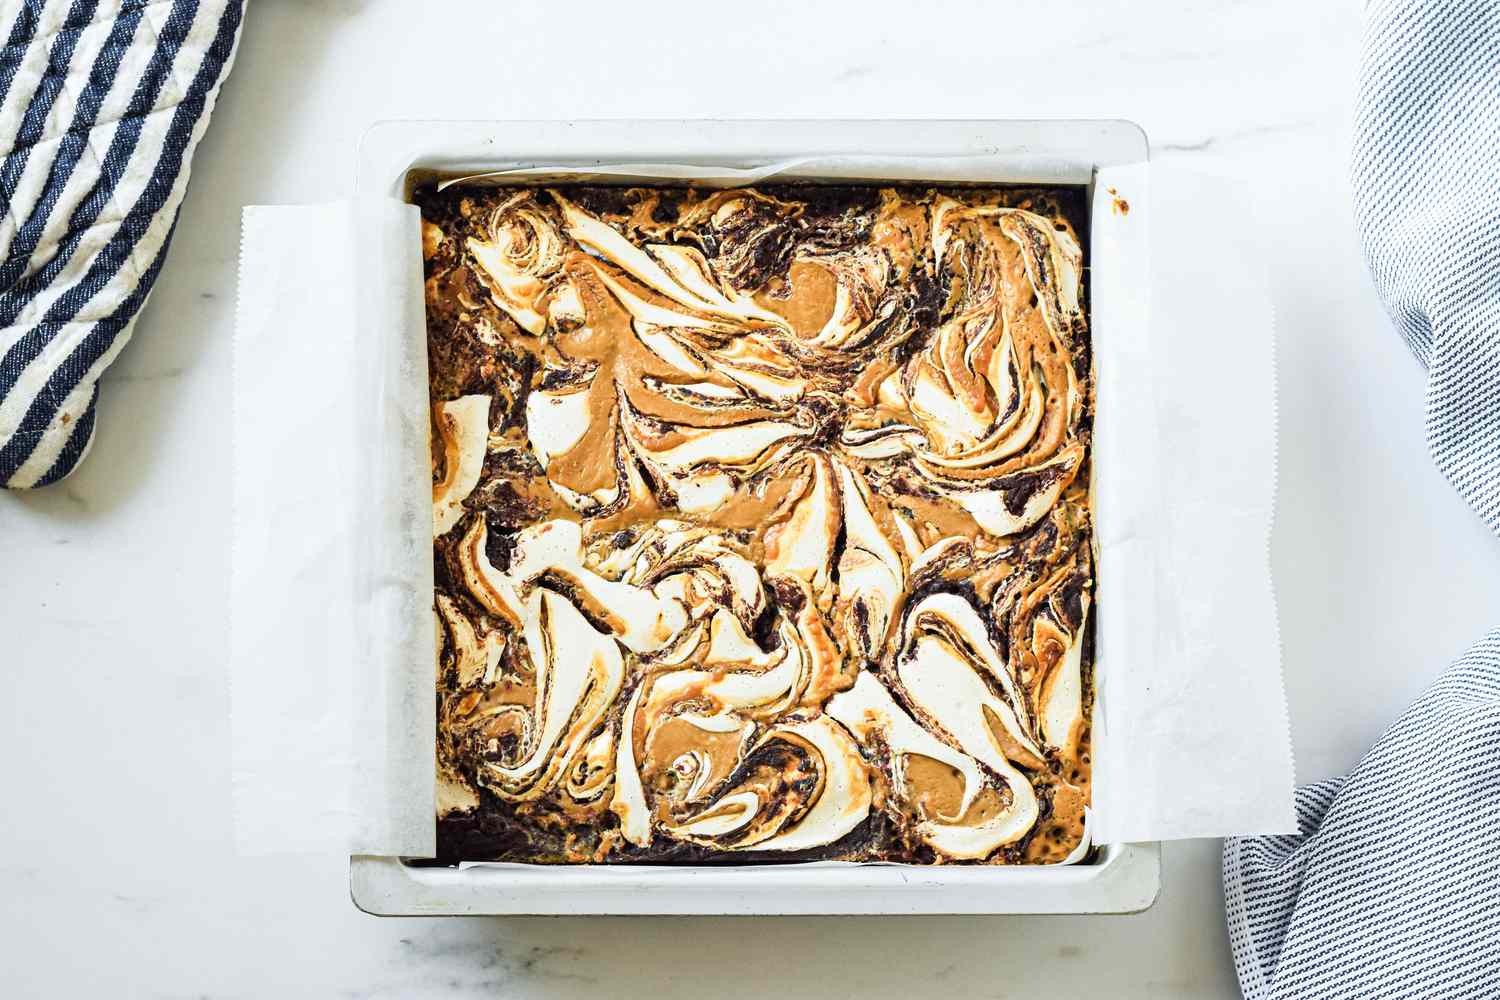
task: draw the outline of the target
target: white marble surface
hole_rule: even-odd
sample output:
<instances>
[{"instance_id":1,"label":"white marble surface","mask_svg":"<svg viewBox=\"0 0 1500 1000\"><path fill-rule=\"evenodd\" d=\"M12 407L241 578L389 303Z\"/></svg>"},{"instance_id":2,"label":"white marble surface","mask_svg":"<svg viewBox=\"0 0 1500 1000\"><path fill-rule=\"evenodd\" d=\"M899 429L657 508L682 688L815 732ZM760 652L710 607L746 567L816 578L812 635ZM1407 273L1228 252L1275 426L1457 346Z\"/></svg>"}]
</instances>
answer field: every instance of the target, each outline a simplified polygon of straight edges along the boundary
<instances>
[{"instance_id":1,"label":"white marble surface","mask_svg":"<svg viewBox=\"0 0 1500 1000\"><path fill-rule=\"evenodd\" d=\"M79 474L31 496L0 496L0 661L7 684L0 748L6 800L0 838L0 991L7 995L672 997L792 995L1213 997L1237 995L1223 925L1216 842L1167 845L1161 900L1145 915L1105 918L375 920L350 906L342 861L248 862L231 857L227 775L226 627L228 364L241 205L322 200L348 191L357 139L369 122L388 117L789 116L1122 116L1143 124L1160 156L1251 179L1257 197L1244 211L1266 229L1280 355L1281 487L1273 546L1298 773L1306 781L1344 770L1417 691L1489 624L1500 601L1500 546L1431 468L1421 433L1423 374L1392 332L1372 293L1352 232L1346 166L1359 31L1359 3L949 3L858 5L571 4L256 0L217 116L201 149L169 262L131 345L105 379L98 442Z\"/></svg>"}]
</instances>

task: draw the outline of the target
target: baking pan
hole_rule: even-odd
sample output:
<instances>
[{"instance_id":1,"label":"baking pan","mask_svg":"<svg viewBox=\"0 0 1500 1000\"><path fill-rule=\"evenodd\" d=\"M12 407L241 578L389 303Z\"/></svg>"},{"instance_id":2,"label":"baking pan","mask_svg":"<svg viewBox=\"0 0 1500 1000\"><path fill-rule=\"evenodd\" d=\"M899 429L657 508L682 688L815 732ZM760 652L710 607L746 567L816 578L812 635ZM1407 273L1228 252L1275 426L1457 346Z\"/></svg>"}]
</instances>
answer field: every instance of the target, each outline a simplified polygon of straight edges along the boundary
<instances>
[{"instance_id":1,"label":"baking pan","mask_svg":"<svg viewBox=\"0 0 1500 1000\"><path fill-rule=\"evenodd\" d=\"M359 198L409 200L416 183L504 169L552 181L599 172L625 179L634 163L643 175L660 176L661 165L672 164L677 183L747 176L774 164L778 180L861 182L966 182L1084 186L1093 205L1099 170L1147 161L1147 138L1135 124L1122 121L654 121L392 122L372 126L361 144L356 182ZM1029 866L857 864L841 863L687 866L467 864L453 868L411 865L399 857L351 856L351 896L360 909L380 915L586 914L778 914L1055 913L1134 912L1150 906L1159 891L1159 844L1104 844L1078 864ZM1090 237L1089 279L1113 266L1118 240L1107 249ZM1126 325L1100 313L1096 296L1089 295L1091 331ZM1096 680L1121 667L1102 644L1095 661ZM1109 752L1107 731L1096 724L1095 758ZM1108 683L1096 683L1095 720ZM425 328L400 333L425 342ZM414 727L429 723L431 716L410 720Z\"/></svg>"}]
</instances>

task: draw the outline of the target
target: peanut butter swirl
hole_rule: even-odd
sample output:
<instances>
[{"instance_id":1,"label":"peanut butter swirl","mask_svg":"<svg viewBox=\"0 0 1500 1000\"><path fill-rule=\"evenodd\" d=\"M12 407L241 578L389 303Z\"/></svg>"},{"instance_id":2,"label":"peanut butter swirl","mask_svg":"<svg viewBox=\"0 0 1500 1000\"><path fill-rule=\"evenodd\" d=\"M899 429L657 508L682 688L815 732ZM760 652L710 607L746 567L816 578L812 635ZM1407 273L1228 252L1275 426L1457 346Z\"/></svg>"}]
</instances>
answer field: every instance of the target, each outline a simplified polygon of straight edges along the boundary
<instances>
[{"instance_id":1,"label":"peanut butter swirl","mask_svg":"<svg viewBox=\"0 0 1500 1000\"><path fill-rule=\"evenodd\" d=\"M1089 794L1092 570L1087 480L1093 387L1082 296L1081 196L1070 190L789 187L711 191L680 188L496 188L460 186L421 194L432 393L434 532L439 650L439 839L441 859L588 862L832 859L1044 864L1078 853Z\"/></svg>"}]
</instances>

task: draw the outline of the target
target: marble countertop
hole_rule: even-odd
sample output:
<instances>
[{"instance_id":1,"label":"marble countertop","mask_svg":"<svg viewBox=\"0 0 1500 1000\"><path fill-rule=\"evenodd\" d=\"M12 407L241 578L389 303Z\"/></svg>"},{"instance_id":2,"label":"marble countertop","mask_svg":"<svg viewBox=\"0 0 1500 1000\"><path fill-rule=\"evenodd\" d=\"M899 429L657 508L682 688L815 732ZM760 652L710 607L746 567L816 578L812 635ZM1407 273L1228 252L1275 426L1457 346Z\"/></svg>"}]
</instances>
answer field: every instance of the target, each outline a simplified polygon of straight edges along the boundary
<instances>
[{"instance_id":1,"label":"marble countertop","mask_svg":"<svg viewBox=\"0 0 1500 1000\"><path fill-rule=\"evenodd\" d=\"M9 688L0 740L8 803L0 830L0 922L10 995L319 996L712 997L790 995L1219 997L1237 995L1223 923L1217 842L1166 844L1161 899L1144 915L1098 918L374 919L350 905L343 862L235 860L231 847L226 664L229 351L241 206L338 198L351 188L357 138L377 118L634 117L638 116L1129 117L1145 127L1158 157L1250 179L1278 316L1282 445L1274 559L1298 777L1309 781L1343 771L1440 669L1491 624L1500 599L1498 543L1431 467L1422 436L1423 377L1376 302L1353 235L1346 166L1362 4L1279 0L1121 6L1101 2L901 5L864 4L858 13L795 1L720 8L707 4L506 4L472 0L414 7L390 0L256 0L235 66L199 155L170 258L130 345L105 378L95 450L73 478L33 495L0 495L0 654Z\"/></svg>"}]
</instances>

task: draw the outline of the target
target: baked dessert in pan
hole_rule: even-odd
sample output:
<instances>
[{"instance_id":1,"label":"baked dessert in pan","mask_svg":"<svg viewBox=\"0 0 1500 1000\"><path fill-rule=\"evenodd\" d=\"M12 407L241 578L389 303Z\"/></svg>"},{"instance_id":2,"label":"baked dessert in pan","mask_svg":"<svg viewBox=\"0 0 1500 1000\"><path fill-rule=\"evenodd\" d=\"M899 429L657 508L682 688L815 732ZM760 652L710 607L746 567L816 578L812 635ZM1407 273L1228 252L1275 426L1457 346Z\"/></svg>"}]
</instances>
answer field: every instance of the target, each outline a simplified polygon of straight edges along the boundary
<instances>
[{"instance_id":1,"label":"baked dessert in pan","mask_svg":"<svg viewBox=\"0 0 1500 1000\"><path fill-rule=\"evenodd\" d=\"M541 863L737 863L806 860L1053 863L1078 853L1089 799L1093 581L1089 470L1094 388L1084 300L1083 189L794 185L716 190L681 187L497 187L464 184L421 190L431 397L438 672L439 861L496 860Z\"/></svg>"}]
</instances>

